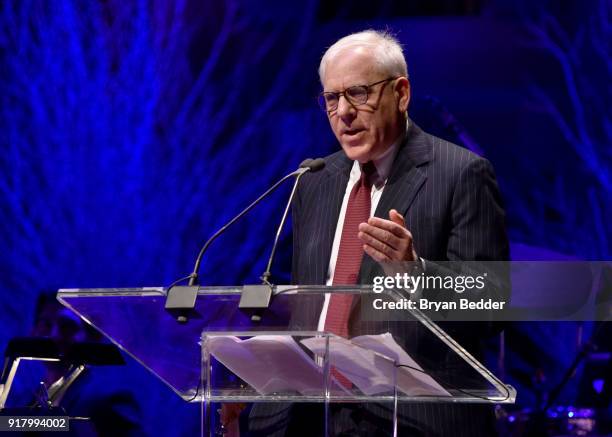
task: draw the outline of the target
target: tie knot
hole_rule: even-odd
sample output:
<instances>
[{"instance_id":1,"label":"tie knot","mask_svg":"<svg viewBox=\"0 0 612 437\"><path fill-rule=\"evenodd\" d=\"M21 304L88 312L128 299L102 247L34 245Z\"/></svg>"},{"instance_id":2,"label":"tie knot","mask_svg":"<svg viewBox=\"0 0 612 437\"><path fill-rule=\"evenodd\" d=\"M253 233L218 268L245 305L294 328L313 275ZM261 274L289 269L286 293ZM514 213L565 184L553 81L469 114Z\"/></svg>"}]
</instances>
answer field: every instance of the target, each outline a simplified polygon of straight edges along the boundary
<instances>
[{"instance_id":1,"label":"tie knot","mask_svg":"<svg viewBox=\"0 0 612 437\"><path fill-rule=\"evenodd\" d=\"M362 174L361 177L365 182L369 183L371 182L373 177L376 173L376 168L373 162L369 161L361 165L361 170Z\"/></svg>"},{"instance_id":2,"label":"tie knot","mask_svg":"<svg viewBox=\"0 0 612 437\"><path fill-rule=\"evenodd\" d=\"M376 168L373 162L369 161L361 165L361 170L368 178L376 173Z\"/></svg>"}]
</instances>

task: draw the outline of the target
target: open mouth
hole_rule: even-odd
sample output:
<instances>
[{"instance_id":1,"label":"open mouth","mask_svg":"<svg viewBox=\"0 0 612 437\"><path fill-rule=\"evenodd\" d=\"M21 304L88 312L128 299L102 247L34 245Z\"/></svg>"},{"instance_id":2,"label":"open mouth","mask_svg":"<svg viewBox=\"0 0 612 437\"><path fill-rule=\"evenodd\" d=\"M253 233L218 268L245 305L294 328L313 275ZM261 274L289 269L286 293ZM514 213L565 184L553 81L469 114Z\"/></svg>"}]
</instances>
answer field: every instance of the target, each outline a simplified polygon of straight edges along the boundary
<instances>
[{"instance_id":1,"label":"open mouth","mask_svg":"<svg viewBox=\"0 0 612 437\"><path fill-rule=\"evenodd\" d=\"M364 131L361 129L352 129L350 130L345 130L343 133L343 135L352 136L356 135Z\"/></svg>"}]
</instances>

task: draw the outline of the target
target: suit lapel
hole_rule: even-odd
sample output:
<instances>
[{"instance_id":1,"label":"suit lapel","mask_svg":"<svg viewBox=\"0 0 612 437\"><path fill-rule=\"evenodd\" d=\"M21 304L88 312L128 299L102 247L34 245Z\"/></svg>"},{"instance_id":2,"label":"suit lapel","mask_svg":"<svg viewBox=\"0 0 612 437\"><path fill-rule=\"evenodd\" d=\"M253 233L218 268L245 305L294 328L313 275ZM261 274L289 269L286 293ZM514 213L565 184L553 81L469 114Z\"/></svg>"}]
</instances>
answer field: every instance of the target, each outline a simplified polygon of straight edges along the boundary
<instances>
[{"instance_id":1,"label":"suit lapel","mask_svg":"<svg viewBox=\"0 0 612 437\"><path fill-rule=\"evenodd\" d=\"M391 171L374 215L387 220L390 209L395 209L405 216L417 194L427 179L425 171L421 167L431 159L432 147L426 140L425 134L412 122L407 136L400 148L392 166ZM360 271L361 283L369 283L374 273L378 271L378 264L370 257L365 254Z\"/></svg>"},{"instance_id":2,"label":"suit lapel","mask_svg":"<svg viewBox=\"0 0 612 437\"><path fill-rule=\"evenodd\" d=\"M318 274L315 274L314 283L319 283L324 284L326 280L330 257L335 233L344 195L348 181L352 162L343 153L336 156L339 158L329 161L326 170L328 177L319 185L319 194L318 198L322 200L319 206L321 213L316 214L320 222L313 228L321 233L321 241L320 252L316 261L318 264L315 270Z\"/></svg>"}]
</instances>

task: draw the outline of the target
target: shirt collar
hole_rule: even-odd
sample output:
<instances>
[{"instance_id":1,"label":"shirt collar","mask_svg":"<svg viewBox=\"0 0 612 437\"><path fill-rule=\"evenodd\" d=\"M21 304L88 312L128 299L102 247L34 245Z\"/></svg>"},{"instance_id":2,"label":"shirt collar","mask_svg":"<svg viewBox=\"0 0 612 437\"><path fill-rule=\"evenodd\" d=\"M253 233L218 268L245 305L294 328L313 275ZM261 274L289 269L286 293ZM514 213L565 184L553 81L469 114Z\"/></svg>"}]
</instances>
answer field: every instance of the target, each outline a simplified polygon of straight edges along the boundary
<instances>
[{"instance_id":1,"label":"shirt collar","mask_svg":"<svg viewBox=\"0 0 612 437\"><path fill-rule=\"evenodd\" d=\"M373 160L373 162L376 168L376 180L372 181L372 183L378 186L385 183L390 173L392 165L400 145L406 136L411 122L407 119L406 129L386 151L380 156ZM351 178L359 179L361 175L361 169L358 161L354 161L351 171Z\"/></svg>"}]
</instances>

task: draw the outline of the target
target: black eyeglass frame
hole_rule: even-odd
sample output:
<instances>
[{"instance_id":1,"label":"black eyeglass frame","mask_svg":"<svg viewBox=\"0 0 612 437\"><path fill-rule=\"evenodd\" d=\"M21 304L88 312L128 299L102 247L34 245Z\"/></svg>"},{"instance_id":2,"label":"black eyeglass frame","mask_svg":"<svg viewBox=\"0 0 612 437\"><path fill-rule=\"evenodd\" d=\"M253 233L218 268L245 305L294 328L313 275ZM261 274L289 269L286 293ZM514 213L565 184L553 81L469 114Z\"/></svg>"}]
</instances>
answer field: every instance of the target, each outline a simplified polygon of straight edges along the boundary
<instances>
[{"instance_id":1,"label":"black eyeglass frame","mask_svg":"<svg viewBox=\"0 0 612 437\"><path fill-rule=\"evenodd\" d=\"M342 91L334 92L336 91L322 92L320 93L317 98L319 105L321 109L328 113L336 111L338 107L340 96L344 96L351 105L356 106L365 104L368 100L370 95L370 89L376 85L386 82L398 79L400 77L391 77L370 84L364 85L357 85L346 88ZM356 88L365 88L365 100L361 102L355 101L354 98L347 94L347 91ZM326 103L327 101L325 97L327 95L337 95L337 102L334 108L330 109L328 108Z\"/></svg>"}]
</instances>

